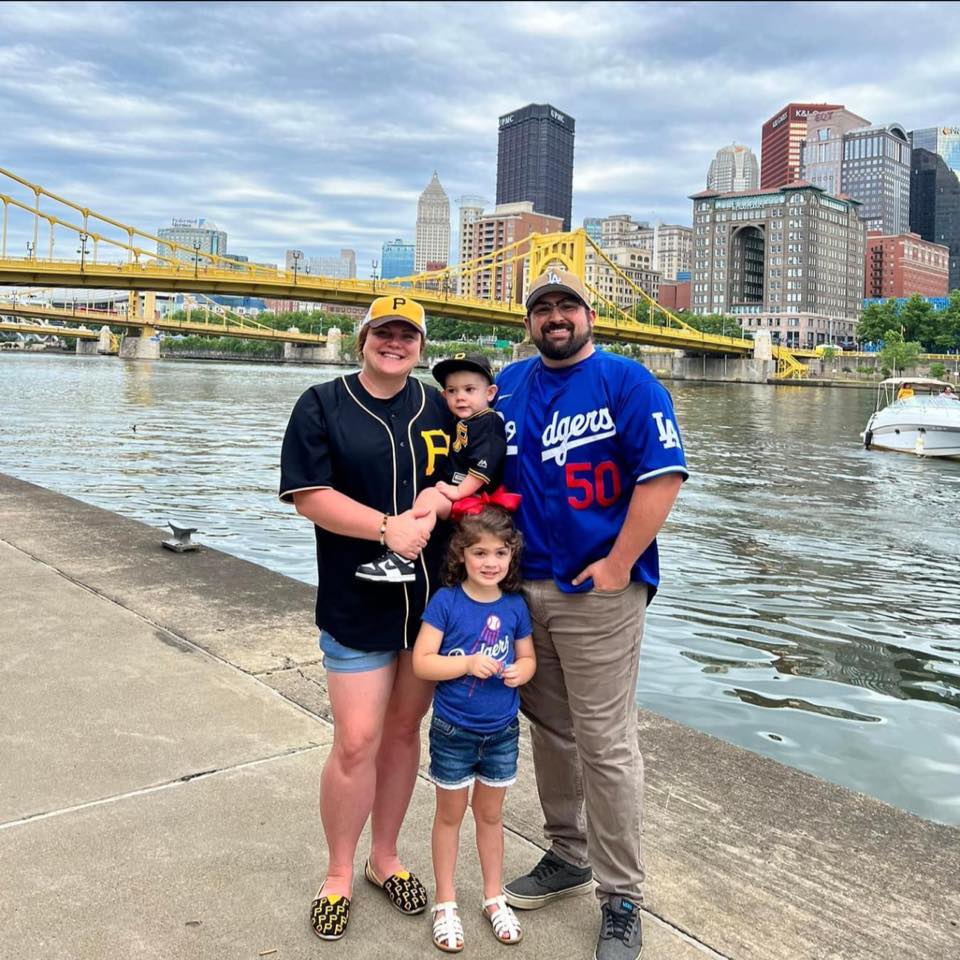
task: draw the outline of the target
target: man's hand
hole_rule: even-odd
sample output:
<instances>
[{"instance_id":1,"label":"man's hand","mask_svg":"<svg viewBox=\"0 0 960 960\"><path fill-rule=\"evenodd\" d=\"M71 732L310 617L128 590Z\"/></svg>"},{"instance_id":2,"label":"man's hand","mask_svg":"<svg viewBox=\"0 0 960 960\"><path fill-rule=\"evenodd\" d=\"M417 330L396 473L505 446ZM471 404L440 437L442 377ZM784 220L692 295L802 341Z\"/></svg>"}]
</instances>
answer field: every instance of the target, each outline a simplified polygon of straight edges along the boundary
<instances>
[{"instance_id":1,"label":"man's hand","mask_svg":"<svg viewBox=\"0 0 960 960\"><path fill-rule=\"evenodd\" d=\"M483 654L474 654L466 657L467 665L467 673L482 680L499 674L502 665L501 662Z\"/></svg>"},{"instance_id":2,"label":"man's hand","mask_svg":"<svg viewBox=\"0 0 960 960\"><path fill-rule=\"evenodd\" d=\"M624 589L630 582L630 568L619 564L608 556L589 565L572 581L573 586L578 586L589 578L593 578L593 589L608 592L613 592Z\"/></svg>"}]
</instances>

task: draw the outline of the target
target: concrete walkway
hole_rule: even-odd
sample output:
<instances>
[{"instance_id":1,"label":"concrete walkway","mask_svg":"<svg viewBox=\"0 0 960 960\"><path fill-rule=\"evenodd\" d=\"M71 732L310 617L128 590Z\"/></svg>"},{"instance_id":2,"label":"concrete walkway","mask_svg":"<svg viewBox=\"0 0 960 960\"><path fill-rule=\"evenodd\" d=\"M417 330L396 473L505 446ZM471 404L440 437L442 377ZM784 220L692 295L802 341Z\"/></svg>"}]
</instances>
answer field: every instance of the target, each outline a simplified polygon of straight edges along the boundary
<instances>
[{"instance_id":1,"label":"concrete walkway","mask_svg":"<svg viewBox=\"0 0 960 960\"><path fill-rule=\"evenodd\" d=\"M161 532L0 474L0 957L48 960L155 958L433 957L428 918L403 918L361 879L354 890L354 917L347 937L335 945L316 940L308 926L307 907L320 879L324 851L316 813L317 777L331 740L328 705L311 622L311 588L210 549L179 556L160 549ZM929 823L646 713L640 716L648 767L646 960L694 960L705 957L941 960L960 956L960 831ZM592 897L524 915L526 938L510 957L591 958L599 915ZM524 753L520 784L507 796L506 875L527 869L540 856L541 824L528 752ZM468 957L507 957L479 915L479 870L468 829L459 872ZM434 791L421 777L404 829L401 852L430 887L429 838Z\"/></svg>"}]
</instances>

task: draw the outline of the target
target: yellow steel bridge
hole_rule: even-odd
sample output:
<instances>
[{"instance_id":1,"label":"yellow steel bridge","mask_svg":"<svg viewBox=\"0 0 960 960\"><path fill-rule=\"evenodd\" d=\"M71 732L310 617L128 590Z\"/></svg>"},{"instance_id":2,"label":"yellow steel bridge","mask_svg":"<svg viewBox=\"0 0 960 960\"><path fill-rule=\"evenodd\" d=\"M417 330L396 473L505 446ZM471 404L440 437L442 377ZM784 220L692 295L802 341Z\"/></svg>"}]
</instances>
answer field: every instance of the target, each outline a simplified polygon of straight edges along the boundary
<instances>
[{"instance_id":1,"label":"yellow steel bridge","mask_svg":"<svg viewBox=\"0 0 960 960\"><path fill-rule=\"evenodd\" d=\"M467 262L438 271L387 281L337 279L243 262L178 245L58 195L0 167L0 192L2 223L0 230L0 286L81 287L143 291L245 296L366 306L378 295L415 295L429 315L504 326L523 327L522 293L530 279L555 263L584 278L588 254L614 278L620 292L615 300L588 284L598 316L594 331L600 339L716 354L753 355L753 340L700 332L655 301L623 272L583 231L533 236ZM143 329L147 336L160 329L228 335L322 343L322 336L276 331L243 317L220 317L215 321L177 323L138 313L132 296L131 309L122 320L113 315L101 322ZM803 376L807 369L795 356L808 353L772 346L780 377ZM26 240L26 256L12 256L7 243L15 228ZM12 304L0 303L0 314L38 317ZM77 257L62 258L54 252L77 244Z\"/></svg>"}]
</instances>

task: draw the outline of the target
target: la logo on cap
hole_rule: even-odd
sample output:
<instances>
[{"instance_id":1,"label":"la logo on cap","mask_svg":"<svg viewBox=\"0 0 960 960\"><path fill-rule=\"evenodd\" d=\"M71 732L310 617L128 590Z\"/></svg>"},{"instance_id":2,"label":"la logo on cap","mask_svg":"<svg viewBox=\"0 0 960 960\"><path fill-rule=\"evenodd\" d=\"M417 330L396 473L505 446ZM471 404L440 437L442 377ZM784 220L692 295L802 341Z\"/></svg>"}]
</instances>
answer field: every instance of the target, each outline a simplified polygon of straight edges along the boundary
<instances>
[{"instance_id":1,"label":"la logo on cap","mask_svg":"<svg viewBox=\"0 0 960 960\"><path fill-rule=\"evenodd\" d=\"M553 284L557 284L561 283L561 279L559 276L554 270L550 269L547 274L547 282Z\"/></svg>"}]
</instances>

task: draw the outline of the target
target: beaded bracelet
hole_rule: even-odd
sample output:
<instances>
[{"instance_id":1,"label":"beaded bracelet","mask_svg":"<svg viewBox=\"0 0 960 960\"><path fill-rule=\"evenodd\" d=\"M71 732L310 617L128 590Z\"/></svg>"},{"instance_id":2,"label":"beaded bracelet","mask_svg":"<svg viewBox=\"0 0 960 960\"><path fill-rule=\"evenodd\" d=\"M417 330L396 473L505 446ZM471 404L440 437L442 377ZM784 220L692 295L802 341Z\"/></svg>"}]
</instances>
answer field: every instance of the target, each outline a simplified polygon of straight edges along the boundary
<instances>
[{"instance_id":1,"label":"beaded bracelet","mask_svg":"<svg viewBox=\"0 0 960 960\"><path fill-rule=\"evenodd\" d=\"M388 515L384 514L380 527L379 534L379 542L381 546L386 546L385 538L387 527Z\"/></svg>"}]
</instances>

